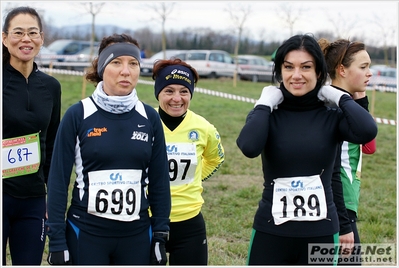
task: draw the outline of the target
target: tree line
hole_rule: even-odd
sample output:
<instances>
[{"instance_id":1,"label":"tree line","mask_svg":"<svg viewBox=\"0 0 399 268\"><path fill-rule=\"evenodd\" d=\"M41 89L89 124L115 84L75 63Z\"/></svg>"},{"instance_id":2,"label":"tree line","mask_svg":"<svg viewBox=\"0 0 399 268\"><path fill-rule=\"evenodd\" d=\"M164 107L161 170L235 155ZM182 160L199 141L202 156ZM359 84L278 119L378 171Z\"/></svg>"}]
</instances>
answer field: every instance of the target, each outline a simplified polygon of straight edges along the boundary
<instances>
[{"instance_id":1,"label":"tree line","mask_svg":"<svg viewBox=\"0 0 399 268\"><path fill-rule=\"evenodd\" d=\"M167 30L165 24L174 9L174 3L159 2L155 3L151 2L143 6L143 10L148 10L152 15L151 20L158 22L162 27L162 32L154 32L154 28L146 27L134 30L110 25L106 26L96 24L96 18L103 8L106 2L82 2L79 9L93 18L90 25L78 25L58 28L51 25L51 21L43 20L45 36L45 46L58 39L69 39L93 41L101 41L102 37L117 33L128 33L137 39L141 47L145 50L148 57L163 49L177 49L181 50L196 49L217 49L226 51L232 55L249 54L270 57L280 45L282 41L276 41L275 37L262 34L257 40L249 38L245 33L245 24L248 17L252 12L250 6L228 4L223 12L228 13L234 26L230 29L221 30L217 31L209 28L187 28L179 31ZM381 48L365 42L367 50L370 55L373 64L382 64L396 66L397 51L395 46L387 46L386 41L394 32L389 28L385 28L379 23L379 19L375 18L372 22L380 26L380 33L374 35L376 39L383 41L384 45ZM275 11L283 18L281 27L289 26L291 35L299 33L294 31L294 26L299 19L304 16L306 8L299 8L289 3L284 3L275 7ZM345 19L346 25L340 25L341 18L333 16L327 19L334 25L331 29L313 33L316 39L323 38L333 41L344 36L350 27L355 27L355 22L350 22L349 18ZM9 2L5 7L2 13L19 4ZM363 41L364 37L351 36L351 41ZM38 12L44 17L44 11L39 8Z\"/></svg>"},{"instance_id":2,"label":"tree line","mask_svg":"<svg viewBox=\"0 0 399 268\"><path fill-rule=\"evenodd\" d=\"M233 54L238 39L234 33L223 31L218 31L208 28L187 28L180 31L165 31L166 49L177 49L181 50L196 49L217 49L226 51ZM148 57L162 50L162 33L152 31L149 27L134 30L130 29L124 29L114 26L106 26L96 25L94 37L94 41L101 41L102 38L113 33L125 33L131 35L138 40L141 48L145 49ZM281 42L274 41L272 37L265 37L264 40L252 40L247 37L243 37L239 42L238 54L250 54L269 57L280 46ZM47 25L45 27L45 46L56 40L61 39L90 40L91 36L90 25L76 25L76 29L67 31ZM383 64L396 66L396 47L378 47L365 45L372 60L373 64ZM337 39L332 32L323 31L314 33L316 40L322 37L332 41ZM362 40L353 36L350 40Z\"/></svg>"}]
</instances>

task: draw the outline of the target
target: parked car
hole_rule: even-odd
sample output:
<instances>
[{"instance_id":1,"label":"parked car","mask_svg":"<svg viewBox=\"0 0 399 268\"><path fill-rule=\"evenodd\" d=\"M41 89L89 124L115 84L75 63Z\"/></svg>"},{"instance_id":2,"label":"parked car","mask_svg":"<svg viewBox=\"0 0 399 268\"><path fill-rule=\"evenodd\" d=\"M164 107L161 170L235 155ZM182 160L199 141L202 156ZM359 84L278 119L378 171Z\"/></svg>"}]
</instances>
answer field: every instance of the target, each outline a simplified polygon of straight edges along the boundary
<instances>
[{"instance_id":1,"label":"parked car","mask_svg":"<svg viewBox=\"0 0 399 268\"><path fill-rule=\"evenodd\" d=\"M153 66L156 60L163 59L169 59L179 53L183 52L185 50L181 50L169 49L170 50L165 50L165 54L164 56L164 51L160 51L156 53L149 58L145 58L141 59L141 75L144 76L152 76L152 72Z\"/></svg>"},{"instance_id":2,"label":"parked car","mask_svg":"<svg viewBox=\"0 0 399 268\"><path fill-rule=\"evenodd\" d=\"M373 75L370 79L368 86L384 86L388 87L397 88L397 69L389 66L383 65L374 65L370 67L370 69L373 74Z\"/></svg>"},{"instance_id":3,"label":"parked car","mask_svg":"<svg viewBox=\"0 0 399 268\"><path fill-rule=\"evenodd\" d=\"M56 59L57 53L48 49L47 47L43 46L42 46L39 52L39 54L35 57L35 61L39 67L49 67L51 62L53 62L57 61L57 57Z\"/></svg>"},{"instance_id":4,"label":"parked car","mask_svg":"<svg viewBox=\"0 0 399 268\"><path fill-rule=\"evenodd\" d=\"M267 60L262 57L254 55L238 55L237 60L239 68L238 69L238 76L240 80L248 80L254 82L271 82L272 78L273 62Z\"/></svg>"},{"instance_id":5,"label":"parked car","mask_svg":"<svg viewBox=\"0 0 399 268\"><path fill-rule=\"evenodd\" d=\"M83 50L83 49L91 46L91 42L89 41L76 40L68 39L61 39L55 41L48 46L48 50L49 49L55 52L60 56L65 56L63 57L58 57L58 62L64 62L66 57L67 58L69 55L73 55ZM93 46L99 46L98 42L94 42ZM57 63L56 66L60 66L61 67L65 65L58 63Z\"/></svg>"},{"instance_id":6,"label":"parked car","mask_svg":"<svg viewBox=\"0 0 399 268\"><path fill-rule=\"evenodd\" d=\"M188 50L178 54L174 56L183 60L189 64L196 69L200 77L210 78L227 77L233 77L236 66L233 59L228 52L221 50Z\"/></svg>"},{"instance_id":7,"label":"parked car","mask_svg":"<svg viewBox=\"0 0 399 268\"><path fill-rule=\"evenodd\" d=\"M71 70L83 71L86 68L91 65L91 63L94 58L94 57L98 56L98 52L99 48L100 47L97 46L93 47L93 51L91 51L91 47L87 47L83 49L77 53L69 56L65 58L65 68Z\"/></svg>"}]
</instances>

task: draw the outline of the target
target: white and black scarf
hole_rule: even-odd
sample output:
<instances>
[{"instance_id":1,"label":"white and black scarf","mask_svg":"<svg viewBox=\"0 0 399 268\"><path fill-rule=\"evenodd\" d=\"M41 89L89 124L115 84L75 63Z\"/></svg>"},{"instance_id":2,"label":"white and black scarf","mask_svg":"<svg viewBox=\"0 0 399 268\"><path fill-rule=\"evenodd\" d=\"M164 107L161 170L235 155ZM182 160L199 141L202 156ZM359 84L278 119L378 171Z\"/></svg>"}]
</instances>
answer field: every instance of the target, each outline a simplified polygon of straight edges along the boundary
<instances>
[{"instance_id":1,"label":"white and black scarf","mask_svg":"<svg viewBox=\"0 0 399 268\"><path fill-rule=\"evenodd\" d=\"M131 111L136 104L139 99L138 98L137 93L135 87L129 95L123 96L110 96L105 93L103 89L103 83L101 80L98 84L95 90L92 95L94 102L102 109L108 112L116 114L120 114L125 113Z\"/></svg>"}]
</instances>

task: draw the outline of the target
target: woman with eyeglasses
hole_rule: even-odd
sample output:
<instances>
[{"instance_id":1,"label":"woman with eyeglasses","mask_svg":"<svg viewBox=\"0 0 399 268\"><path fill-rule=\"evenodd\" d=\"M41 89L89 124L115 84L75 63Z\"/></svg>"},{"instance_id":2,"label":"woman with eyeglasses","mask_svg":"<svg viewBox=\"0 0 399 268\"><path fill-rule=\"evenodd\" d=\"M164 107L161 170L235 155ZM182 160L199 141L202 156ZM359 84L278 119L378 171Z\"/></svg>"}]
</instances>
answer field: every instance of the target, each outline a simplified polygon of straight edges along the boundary
<instances>
[{"instance_id":1,"label":"woman with eyeglasses","mask_svg":"<svg viewBox=\"0 0 399 268\"><path fill-rule=\"evenodd\" d=\"M2 90L3 106L2 167L3 207L2 211L3 223L3 255L2 264L6 265L6 248L8 240L12 265L40 265L46 240L45 226L46 204L46 185L55 136L60 122L61 104L61 85L56 79L40 71L34 60L44 42L41 19L36 10L29 7L18 7L11 10L5 18L2 31L3 53L3 85Z\"/></svg>"}]
</instances>

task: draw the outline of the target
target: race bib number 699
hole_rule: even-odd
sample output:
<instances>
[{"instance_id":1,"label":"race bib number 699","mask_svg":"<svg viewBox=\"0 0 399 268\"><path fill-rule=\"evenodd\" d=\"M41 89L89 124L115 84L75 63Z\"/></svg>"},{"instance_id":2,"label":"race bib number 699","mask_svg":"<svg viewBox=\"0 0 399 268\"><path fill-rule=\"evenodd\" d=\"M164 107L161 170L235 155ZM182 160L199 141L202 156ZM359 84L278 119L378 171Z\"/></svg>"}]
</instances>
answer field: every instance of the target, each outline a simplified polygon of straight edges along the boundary
<instances>
[{"instance_id":1,"label":"race bib number 699","mask_svg":"<svg viewBox=\"0 0 399 268\"><path fill-rule=\"evenodd\" d=\"M101 217L113 220L124 221L131 221L139 219L139 215L141 204L141 170L104 170L102 171L96 171L88 173L89 180L88 213Z\"/></svg>"}]
</instances>

